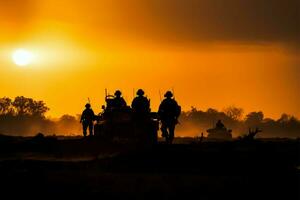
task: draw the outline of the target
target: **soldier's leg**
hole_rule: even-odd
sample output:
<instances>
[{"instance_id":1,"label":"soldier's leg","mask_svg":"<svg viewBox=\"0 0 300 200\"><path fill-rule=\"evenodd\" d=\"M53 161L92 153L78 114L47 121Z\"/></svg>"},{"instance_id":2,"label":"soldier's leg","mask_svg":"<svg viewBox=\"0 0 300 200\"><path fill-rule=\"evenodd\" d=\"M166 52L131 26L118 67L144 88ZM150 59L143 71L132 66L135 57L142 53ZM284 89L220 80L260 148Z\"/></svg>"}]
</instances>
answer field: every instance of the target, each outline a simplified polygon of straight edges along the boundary
<instances>
[{"instance_id":1,"label":"soldier's leg","mask_svg":"<svg viewBox=\"0 0 300 200\"><path fill-rule=\"evenodd\" d=\"M166 127L166 142L169 143L170 141L170 132L168 124Z\"/></svg>"},{"instance_id":2,"label":"soldier's leg","mask_svg":"<svg viewBox=\"0 0 300 200\"><path fill-rule=\"evenodd\" d=\"M82 124L83 130L83 134L85 138L87 134L87 132L88 124L83 122Z\"/></svg>"},{"instance_id":3,"label":"soldier's leg","mask_svg":"<svg viewBox=\"0 0 300 200\"><path fill-rule=\"evenodd\" d=\"M93 136L93 123L92 121L89 125L89 135L92 136Z\"/></svg>"},{"instance_id":4,"label":"soldier's leg","mask_svg":"<svg viewBox=\"0 0 300 200\"><path fill-rule=\"evenodd\" d=\"M162 123L161 129L162 133L162 137L166 138L167 139L168 138L168 134L167 125L166 123Z\"/></svg>"},{"instance_id":5,"label":"soldier's leg","mask_svg":"<svg viewBox=\"0 0 300 200\"><path fill-rule=\"evenodd\" d=\"M169 142L172 143L174 138L175 130L175 122L174 124L170 124L169 129Z\"/></svg>"}]
</instances>

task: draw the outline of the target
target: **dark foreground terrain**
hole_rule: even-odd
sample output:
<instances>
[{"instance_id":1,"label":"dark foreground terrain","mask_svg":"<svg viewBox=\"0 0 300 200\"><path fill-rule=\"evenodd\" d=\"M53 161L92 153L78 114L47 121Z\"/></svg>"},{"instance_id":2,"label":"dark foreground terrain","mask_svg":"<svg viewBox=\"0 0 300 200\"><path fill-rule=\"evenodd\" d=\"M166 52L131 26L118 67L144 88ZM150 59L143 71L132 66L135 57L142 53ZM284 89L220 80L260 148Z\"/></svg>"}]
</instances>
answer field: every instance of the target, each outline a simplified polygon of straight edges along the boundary
<instances>
[{"instance_id":1,"label":"dark foreground terrain","mask_svg":"<svg viewBox=\"0 0 300 200\"><path fill-rule=\"evenodd\" d=\"M0 189L2 195L17 196L56 197L67 196L65 197L81 196L90 197L95 196L99 199L105 197L115 197L125 199L168 199L172 198L193 199L263 199L299 199L300 173L300 146L299 140L263 140L248 142L237 141L229 142L196 142L180 144L180 138L175 145L160 144L148 148L124 144L110 144L92 139L66 138L61 139L40 137L32 138L9 137L0 136Z\"/></svg>"}]
</instances>

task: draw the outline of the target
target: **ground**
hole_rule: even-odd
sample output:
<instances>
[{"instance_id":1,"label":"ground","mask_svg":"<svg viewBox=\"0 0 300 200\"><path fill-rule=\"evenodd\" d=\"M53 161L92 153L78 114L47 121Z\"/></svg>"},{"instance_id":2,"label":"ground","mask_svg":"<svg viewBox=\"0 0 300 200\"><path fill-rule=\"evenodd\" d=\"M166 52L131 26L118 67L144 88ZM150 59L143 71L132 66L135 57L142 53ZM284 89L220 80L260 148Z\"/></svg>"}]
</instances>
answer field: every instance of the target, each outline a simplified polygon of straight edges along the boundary
<instances>
[{"instance_id":1,"label":"ground","mask_svg":"<svg viewBox=\"0 0 300 200\"><path fill-rule=\"evenodd\" d=\"M0 185L2 194L29 196L37 195L56 196L90 196L138 199L153 199L158 198L167 199L174 198L225 199L229 198L240 199L259 199L264 198L299 199L300 173L299 169L300 163L300 145L299 140L258 140L250 142L237 141L225 142L212 142L204 141L200 143L192 139L177 139L176 144L168 145L161 143L151 146L116 143L110 143L90 138L86 139L76 138L48 138L38 137L34 138L8 137L2 136L0 140Z\"/></svg>"}]
</instances>

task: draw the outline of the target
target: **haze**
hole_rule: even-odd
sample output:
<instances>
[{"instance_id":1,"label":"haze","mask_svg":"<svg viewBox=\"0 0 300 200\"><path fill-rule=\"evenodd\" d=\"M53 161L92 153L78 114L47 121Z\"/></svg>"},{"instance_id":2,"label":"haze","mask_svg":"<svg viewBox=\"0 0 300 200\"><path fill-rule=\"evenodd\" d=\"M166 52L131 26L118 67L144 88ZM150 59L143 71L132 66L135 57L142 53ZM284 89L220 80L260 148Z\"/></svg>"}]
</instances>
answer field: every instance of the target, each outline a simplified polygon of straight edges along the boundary
<instances>
[{"instance_id":1,"label":"haze","mask_svg":"<svg viewBox=\"0 0 300 200\"><path fill-rule=\"evenodd\" d=\"M51 109L49 115L56 117L66 113L73 114L80 113L89 96L97 113L104 102L104 89L108 88L111 93L116 89L122 90L128 102L132 100L134 90L144 88L151 101L153 110L157 109L160 100L159 93L174 87L176 98L186 111L193 105L203 110L212 107L219 109L232 105L242 107L247 111L264 111L267 117L278 118L284 112L300 117L299 94L300 76L300 52L300 4L298 0L241 1L235 0L127 0L98 0L73 1L67 0L56 1L52 0L0 0L0 96L14 97L21 95L44 100ZM11 55L17 48L25 48L35 53L37 57L34 63L25 68L17 67L11 59Z\"/></svg>"}]
</instances>

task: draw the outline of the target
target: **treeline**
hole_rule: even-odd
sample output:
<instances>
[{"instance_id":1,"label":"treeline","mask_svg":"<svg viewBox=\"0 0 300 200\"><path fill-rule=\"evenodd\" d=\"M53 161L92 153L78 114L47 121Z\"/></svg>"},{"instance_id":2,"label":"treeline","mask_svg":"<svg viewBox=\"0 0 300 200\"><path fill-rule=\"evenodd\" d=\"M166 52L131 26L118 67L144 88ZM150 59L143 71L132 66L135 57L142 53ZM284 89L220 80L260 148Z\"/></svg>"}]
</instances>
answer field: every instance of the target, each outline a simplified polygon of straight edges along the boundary
<instances>
[{"instance_id":1,"label":"treeline","mask_svg":"<svg viewBox=\"0 0 300 200\"><path fill-rule=\"evenodd\" d=\"M253 129L258 128L264 131L258 135L258 137L271 138L277 137L280 138L300 138L300 121L296 117L286 114L282 114L280 118L275 120L270 118L265 118L263 111L251 112L245 115L243 109L231 106L221 111L214 109L210 108L206 111L202 111L192 106L191 111L183 112L181 116L181 126L178 126L178 130L183 134L193 136L196 132L198 136L203 132L206 136L206 130L213 127L219 118L224 123L226 127L233 130L233 135L236 137L241 136L248 133L249 128ZM187 131L185 130L189 130L189 133L183 133Z\"/></svg>"},{"instance_id":2,"label":"treeline","mask_svg":"<svg viewBox=\"0 0 300 200\"><path fill-rule=\"evenodd\" d=\"M276 120L265 117L262 111L248 113L244 115L243 109L231 106L221 111L211 108L203 111L193 107L188 111L182 113L180 117L180 124L177 128L176 136L198 136L202 133L206 134L206 130L213 127L219 118L224 123L226 127L233 130L233 135L236 137L247 133L249 128L259 128L264 131L257 136L269 138L271 137L290 138L296 138L300 137L300 121L295 117L284 113L280 118ZM17 135L21 135L25 136L30 135L34 135L40 132L49 135L77 135L81 134L81 126L79 122L79 116L64 115L58 119L50 119L45 117L46 112L50 110L43 101L37 101L31 98L20 96L12 100L12 99L5 97L0 99L0 134Z\"/></svg>"},{"instance_id":3,"label":"treeline","mask_svg":"<svg viewBox=\"0 0 300 200\"><path fill-rule=\"evenodd\" d=\"M15 135L21 135L23 136L34 135L40 132L45 134L52 135L56 134L59 135L73 135L81 133L81 127L79 123L78 116L74 117L69 115L64 115L58 119L49 119L45 117L46 112L50 110L43 101L37 101L31 98L23 97L24 96L19 96L12 100L12 99L5 97L0 99L0 134Z\"/></svg>"}]
</instances>

